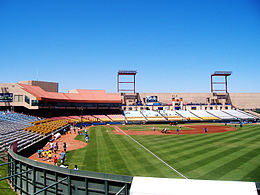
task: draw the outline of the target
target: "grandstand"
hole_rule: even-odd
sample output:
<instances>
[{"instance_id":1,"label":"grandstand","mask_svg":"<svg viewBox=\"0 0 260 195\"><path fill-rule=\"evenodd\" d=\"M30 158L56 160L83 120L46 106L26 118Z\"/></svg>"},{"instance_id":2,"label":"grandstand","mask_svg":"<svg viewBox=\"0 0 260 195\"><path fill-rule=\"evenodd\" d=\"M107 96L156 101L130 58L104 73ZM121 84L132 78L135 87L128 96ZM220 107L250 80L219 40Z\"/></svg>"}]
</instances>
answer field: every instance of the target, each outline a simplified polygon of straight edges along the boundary
<instances>
[{"instance_id":1,"label":"grandstand","mask_svg":"<svg viewBox=\"0 0 260 195\"><path fill-rule=\"evenodd\" d=\"M125 119L124 115L120 114L117 115L115 114L111 115L107 115L107 117L108 117L114 122L125 122L126 119Z\"/></svg>"},{"instance_id":2,"label":"grandstand","mask_svg":"<svg viewBox=\"0 0 260 195\"><path fill-rule=\"evenodd\" d=\"M36 133L46 135L53 132L58 129L61 128L67 124L65 120L54 120L56 121L45 122L32 126L24 128L25 131L33 132Z\"/></svg>"},{"instance_id":3,"label":"grandstand","mask_svg":"<svg viewBox=\"0 0 260 195\"><path fill-rule=\"evenodd\" d=\"M249 113L244 112L240 110L224 110L226 111L222 111L238 119L247 120L249 120L252 119L250 120L255 119L258 118L254 116L249 114Z\"/></svg>"},{"instance_id":4,"label":"grandstand","mask_svg":"<svg viewBox=\"0 0 260 195\"><path fill-rule=\"evenodd\" d=\"M182 110L177 110L176 113L177 113L181 116L187 119L188 120L196 120L194 121L198 120L202 120L200 118L188 111Z\"/></svg>"},{"instance_id":5,"label":"grandstand","mask_svg":"<svg viewBox=\"0 0 260 195\"><path fill-rule=\"evenodd\" d=\"M18 146L18 151L19 151L29 146L30 144L35 142L43 137L42 135L30 132L27 132L22 129L30 127L33 125L29 122L31 122L38 119L37 117L29 116L22 114L10 112L0 112L0 152L7 150L11 143L17 142Z\"/></svg>"},{"instance_id":6,"label":"grandstand","mask_svg":"<svg viewBox=\"0 0 260 195\"><path fill-rule=\"evenodd\" d=\"M103 122L111 122L112 120L108 117L105 115L92 115L100 121Z\"/></svg>"},{"instance_id":7,"label":"grandstand","mask_svg":"<svg viewBox=\"0 0 260 195\"><path fill-rule=\"evenodd\" d=\"M183 117L179 115L176 111L162 110L159 111L161 115L167 119L169 121L182 121L183 119Z\"/></svg>"},{"instance_id":8,"label":"grandstand","mask_svg":"<svg viewBox=\"0 0 260 195\"><path fill-rule=\"evenodd\" d=\"M166 121L166 120L159 112L150 110L142 110L141 112L144 117L149 121Z\"/></svg>"},{"instance_id":9,"label":"grandstand","mask_svg":"<svg viewBox=\"0 0 260 195\"><path fill-rule=\"evenodd\" d=\"M196 116L204 120L219 120L219 118L214 116L206 111L204 110L191 110L190 112Z\"/></svg>"},{"instance_id":10,"label":"grandstand","mask_svg":"<svg viewBox=\"0 0 260 195\"><path fill-rule=\"evenodd\" d=\"M144 116L142 115L140 111L124 111L124 114L127 122L140 121L141 121L145 122L146 120Z\"/></svg>"},{"instance_id":11,"label":"grandstand","mask_svg":"<svg viewBox=\"0 0 260 195\"><path fill-rule=\"evenodd\" d=\"M219 118L223 120L233 120L237 118L237 117L231 115L223 111L219 110L208 110L207 112L214 116Z\"/></svg>"}]
</instances>

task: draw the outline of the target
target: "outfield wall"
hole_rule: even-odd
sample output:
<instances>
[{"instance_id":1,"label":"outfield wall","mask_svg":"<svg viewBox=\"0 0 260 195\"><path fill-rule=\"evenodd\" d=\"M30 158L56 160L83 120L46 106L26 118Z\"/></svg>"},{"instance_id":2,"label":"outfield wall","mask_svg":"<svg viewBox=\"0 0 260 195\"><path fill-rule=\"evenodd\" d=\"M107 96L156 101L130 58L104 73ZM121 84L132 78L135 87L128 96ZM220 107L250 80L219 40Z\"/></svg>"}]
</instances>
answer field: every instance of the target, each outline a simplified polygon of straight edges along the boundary
<instances>
[{"instance_id":1,"label":"outfield wall","mask_svg":"<svg viewBox=\"0 0 260 195\"><path fill-rule=\"evenodd\" d=\"M9 180L15 191L21 194L33 194L35 193L52 195L53 194L68 195L72 194L83 195L87 194L91 195L106 194L129 194L129 191L132 180L133 177L127 176L116 175L86 171L78 171L70 169L66 169L43 163L35 161L29 159L14 153L13 151L9 149L8 154L8 162L11 162L8 165L8 176L12 176ZM45 189L45 192L39 192L43 189ZM51 188L46 188L49 186Z\"/></svg>"}]
</instances>

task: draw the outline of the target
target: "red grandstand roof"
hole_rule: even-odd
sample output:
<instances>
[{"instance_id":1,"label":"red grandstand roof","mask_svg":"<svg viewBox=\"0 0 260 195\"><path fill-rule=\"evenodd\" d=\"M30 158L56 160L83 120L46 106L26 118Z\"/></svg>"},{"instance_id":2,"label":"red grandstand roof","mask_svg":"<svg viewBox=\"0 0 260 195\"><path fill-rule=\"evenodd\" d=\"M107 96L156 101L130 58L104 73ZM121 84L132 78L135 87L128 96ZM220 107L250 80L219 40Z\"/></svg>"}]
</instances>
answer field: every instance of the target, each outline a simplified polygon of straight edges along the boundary
<instances>
[{"instance_id":1,"label":"red grandstand roof","mask_svg":"<svg viewBox=\"0 0 260 195\"><path fill-rule=\"evenodd\" d=\"M19 83L19 84L22 88L24 90L36 97L37 100L45 101L66 102L90 103L121 103L121 99L120 94L108 94L103 90L87 90L79 89L75 90L75 93L66 93L48 92L44 90L38 86L33 86Z\"/></svg>"}]
</instances>

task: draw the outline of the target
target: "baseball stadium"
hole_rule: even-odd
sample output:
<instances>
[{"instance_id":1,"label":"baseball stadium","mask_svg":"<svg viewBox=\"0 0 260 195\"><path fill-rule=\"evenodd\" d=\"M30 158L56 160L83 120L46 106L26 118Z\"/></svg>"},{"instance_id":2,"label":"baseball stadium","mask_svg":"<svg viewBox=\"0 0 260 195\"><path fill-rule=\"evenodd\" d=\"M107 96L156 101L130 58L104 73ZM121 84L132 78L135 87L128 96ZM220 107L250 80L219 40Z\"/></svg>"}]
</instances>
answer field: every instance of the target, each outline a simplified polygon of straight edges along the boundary
<instances>
[{"instance_id":1,"label":"baseball stadium","mask_svg":"<svg viewBox=\"0 0 260 195\"><path fill-rule=\"evenodd\" d=\"M207 93L156 93L137 93L136 88L137 83L136 79L137 71L129 70L119 70L117 74L117 93L108 93L104 90L73 89L66 93L59 92L59 83L29 80L16 83L0 83L0 155L1 159L0 170L0 194L95 194L122 194L126 195L153 194L237 194L257 195L260 191L260 93L228 93L228 79L232 79L230 71L217 71L211 74L211 90Z\"/></svg>"}]
</instances>

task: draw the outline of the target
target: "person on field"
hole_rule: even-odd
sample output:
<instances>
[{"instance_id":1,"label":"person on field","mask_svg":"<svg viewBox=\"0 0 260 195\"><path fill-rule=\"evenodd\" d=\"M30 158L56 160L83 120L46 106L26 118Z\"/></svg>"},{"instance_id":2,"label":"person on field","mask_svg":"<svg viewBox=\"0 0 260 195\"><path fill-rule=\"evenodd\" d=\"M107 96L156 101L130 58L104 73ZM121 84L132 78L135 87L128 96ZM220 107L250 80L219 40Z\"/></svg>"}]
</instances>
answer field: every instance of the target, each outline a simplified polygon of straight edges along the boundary
<instances>
[{"instance_id":1,"label":"person on field","mask_svg":"<svg viewBox=\"0 0 260 195\"><path fill-rule=\"evenodd\" d=\"M166 134L167 132L167 128L164 128L161 132Z\"/></svg>"},{"instance_id":2,"label":"person on field","mask_svg":"<svg viewBox=\"0 0 260 195\"><path fill-rule=\"evenodd\" d=\"M56 155L57 149L58 151L57 145L57 141L56 144L54 146L54 152Z\"/></svg>"},{"instance_id":3,"label":"person on field","mask_svg":"<svg viewBox=\"0 0 260 195\"><path fill-rule=\"evenodd\" d=\"M63 166L65 159L66 155L63 150L60 154L61 165L62 164Z\"/></svg>"},{"instance_id":4,"label":"person on field","mask_svg":"<svg viewBox=\"0 0 260 195\"><path fill-rule=\"evenodd\" d=\"M76 164L74 170L79 170Z\"/></svg>"},{"instance_id":5,"label":"person on field","mask_svg":"<svg viewBox=\"0 0 260 195\"><path fill-rule=\"evenodd\" d=\"M68 167L62 164L59 166L62 168L68 168Z\"/></svg>"},{"instance_id":6,"label":"person on field","mask_svg":"<svg viewBox=\"0 0 260 195\"><path fill-rule=\"evenodd\" d=\"M85 138L86 144L89 140L89 137L87 136L85 136Z\"/></svg>"},{"instance_id":7,"label":"person on field","mask_svg":"<svg viewBox=\"0 0 260 195\"><path fill-rule=\"evenodd\" d=\"M66 152L67 147L66 142L64 142L63 147L64 151Z\"/></svg>"},{"instance_id":8,"label":"person on field","mask_svg":"<svg viewBox=\"0 0 260 195\"><path fill-rule=\"evenodd\" d=\"M55 154L54 161L54 165L57 166L57 160L58 160Z\"/></svg>"},{"instance_id":9,"label":"person on field","mask_svg":"<svg viewBox=\"0 0 260 195\"><path fill-rule=\"evenodd\" d=\"M52 157L52 153L53 152L49 151L48 156L48 162L51 162Z\"/></svg>"},{"instance_id":10,"label":"person on field","mask_svg":"<svg viewBox=\"0 0 260 195\"><path fill-rule=\"evenodd\" d=\"M54 144L52 141L50 144L50 149L53 153Z\"/></svg>"},{"instance_id":11,"label":"person on field","mask_svg":"<svg viewBox=\"0 0 260 195\"><path fill-rule=\"evenodd\" d=\"M206 135L208 131L207 132L207 128L204 129L205 133Z\"/></svg>"},{"instance_id":12,"label":"person on field","mask_svg":"<svg viewBox=\"0 0 260 195\"><path fill-rule=\"evenodd\" d=\"M41 158L41 151L42 150L38 149L38 158Z\"/></svg>"},{"instance_id":13,"label":"person on field","mask_svg":"<svg viewBox=\"0 0 260 195\"><path fill-rule=\"evenodd\" d=\"M177 135L179 135L179 129L177 127Z\"/></svg>"},{"instance_id":14,"label":"person on field","mask_svg":"<svg viewBox=\"0 0 260 195\"><path fill-rule=\"evenodd\" d=\"M46 153L44 149L42 151L42 160L44 160L45 156Z\"/></svg>"}]
</instances>

